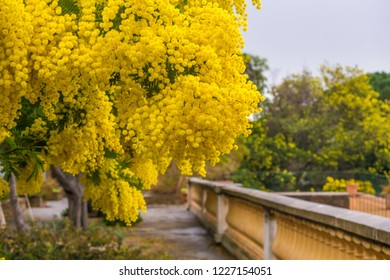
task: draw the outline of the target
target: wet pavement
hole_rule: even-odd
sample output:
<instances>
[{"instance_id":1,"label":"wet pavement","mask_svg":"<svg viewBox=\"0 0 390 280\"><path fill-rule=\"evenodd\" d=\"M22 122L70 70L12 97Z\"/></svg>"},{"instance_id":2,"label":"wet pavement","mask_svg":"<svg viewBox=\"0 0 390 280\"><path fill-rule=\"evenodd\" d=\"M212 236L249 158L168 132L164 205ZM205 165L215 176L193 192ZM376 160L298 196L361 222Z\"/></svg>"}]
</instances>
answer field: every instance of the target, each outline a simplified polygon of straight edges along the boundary
<instances>
[{"instance_id":1,"label":"wet pavement","mask_svg":"<svg viewBox=\"0 0 390 280\"><path fill-rule=\"evenodd\" d=\"M229 254L220 246L215 243L212 237L191 212L187 211L185 205L149 205L147 213L142 215L142 222L129 229L130 235L133 237L154 238L163 239L169 254L173 256L173 259L182 260L219 260L236 259Z\"/></svg>"}]
</instances>

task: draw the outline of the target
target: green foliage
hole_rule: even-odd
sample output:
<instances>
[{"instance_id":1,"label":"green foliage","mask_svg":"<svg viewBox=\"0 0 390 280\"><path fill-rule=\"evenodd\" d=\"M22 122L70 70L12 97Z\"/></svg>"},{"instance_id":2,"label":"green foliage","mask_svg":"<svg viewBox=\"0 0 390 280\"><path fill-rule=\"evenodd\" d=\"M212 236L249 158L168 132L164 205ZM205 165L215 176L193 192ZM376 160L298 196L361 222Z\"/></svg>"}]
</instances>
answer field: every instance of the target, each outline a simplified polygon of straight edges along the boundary
<instances>
[{"instance_id":1,"label":"green foliage","mask_svg":"<svg viewBox=\"0 0 390 280\"><path fill-rule=\"evenodd\" d=\"M36 224L24 233L18 233L10 229L0 231L0 256L13 260L90 260L109 260L160 259L167 259L166 253L156 251L155 254L149 255L142 253L154 244L149 242L145 242L136 246L123 246L123 240L127 231L121 231L114 227L95 226L88 230L84 231L72 227L68 221L62 220L57 220L40 224Z\"/></svg>"},{"instance_id":2,"label":"green foliage","mask_svg":"<svg viewBox=\"0 0 390 280\"><path fill-rule=\"evenodd\" d=\"M67 14L67 13L70 14L80 15L80 9L76 1L72 0L58 0L58 4L62 9L62 15Z\"/></svg>"},{"instance_id":3,"label":"green foliage","mask_svg":"<svg viewBox=\"0 0 390 280\"><path fill-rule=\"evenodd\" d=\"M249 186L253 188L264 190L270 189L278 191L290 191L294 188L296 180L293 174L286 169L285 162L289 160L293 156L289 149L293 148L290 143L286 143L280 134L275 137L267 137L268 132L265 118L260 118L257 122L253 123L252 135L247 138L242 138L241 140L243 144L241 145L244 152L240 165L236 172L233 173L232 178L233 180L241 183L245 186Z\"/></svg>"},{"instance_id":4,"label":"green foliage","mask_svg":"<svg viewBox=\"0 0 390 280\"><path fill-rule=\"evenodd\" d=\"M305 190L311 187L319 187L307 183L306 172L353 171L376 173L382 174L390 169L390 125L388 121L390 114L390 106L388 102L379 99L379 94L371 87L369 78L356 68L343 68L339 66L332 68L323 66L320 77L315 77L305 71L301 74L288 77L279 85L273 88L270 93L272 97L260 117L253 124L253 134L243 141L246 153L238 171L234 175L234 179L246 186L281 191L296 189Z\"/></svg>"},{"instance_id":5,"label":"green foliage","mask_svg":"<svg viewBox=\"0 0 390 280\"><path fill-rule=\"evenodd\" d=\"M19 174L19 169L25 167L30 160L34 165L27 179L32 179L36 180L39 175L43 172L44 164L42 160L39 156L44 149L46 142L43 140L33 137L24 135L24 131L28 128L31 127L35 121L39 118L46 120L39 102L33 103L24 98L23 98L21 103L20 116L16 121L16 126L11 130L12 134L12 137L7 137L0 145L0 165L4 173L4 178L7 182L11 173L13 173L18 180Z\"/></svg>"},{"instance_id":6,"label":"green foliage","mask_svg":"<svg viewBox=\"0 0 390 280\"><path fill-rule=\"evenodd\" d=\"M261 92L265 91L266 85L266 81L267 79L264 73L268 70L269 70L269 67L266 59L258 57L258 56L248 54L244 54L244 59L246 66L245 74L249 75L248 76L248 79L252 81L257 87L257 89Z\"/></svg>"},{"instance_id":7,"label":"green foliage","mask_svg":"<svg viewBox=\"0 0 390 280\"><path fill-rule=\"evenodd\" d=\"M5 139L5 140L0 146L0 165L4 173L4 178L7 182L12 172L18 179L19 175L19 169L26 167L29 161L33 161L34 165L27 179L28 180L32 179L36 180L39 175L44 171L44 163L40 157L39 158L39 153L36 149L36 147L32 147L33 144L27 142L21 137L17 136L12 138L10 137Z\"/></svg>"},{"instance_id":8,"label":"green foliage","mask_svg":"<svg viewBox=\"0 0 390 280\"><path fill-rule=\"evenodd\" d=\"M346 192L346 188L347 184L352 183L357 183L358 185L358 191L361 192L369 194L375 194L375 191L371 182L369 181L350 180L340 179L335 179L332 177L327 177L327 180L322 190L326 192Z\"/></svg>"},{"instance_id":9,"label":"green foliage","mask_svg":"<svg viewBox=\"0 0 390 280\"><path fill-rule=\"evenodd\" d=\"M372 73L368 74L370 81L370 83L374 90L378 92L380 95L379 99L384 100L390 100L390 73L380 72L374 72L376 73Z\"/></svg>"}]
</instances>

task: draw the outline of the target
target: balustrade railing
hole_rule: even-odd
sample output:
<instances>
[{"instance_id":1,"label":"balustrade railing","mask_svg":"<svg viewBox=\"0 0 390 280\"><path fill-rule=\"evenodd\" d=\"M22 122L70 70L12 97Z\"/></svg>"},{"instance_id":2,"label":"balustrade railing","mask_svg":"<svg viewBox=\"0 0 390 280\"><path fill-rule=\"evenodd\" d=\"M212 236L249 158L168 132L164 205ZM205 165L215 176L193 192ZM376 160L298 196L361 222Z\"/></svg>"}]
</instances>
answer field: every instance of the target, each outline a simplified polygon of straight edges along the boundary
<instances>
[{"instance_id":1,"label":"balustrade railing","mask_svg":"<svg viewBox=\"0 0 390 280\"><path fill-rule=\"evenodd\" d=\"M191 177L188 181L188 207L214 235L215 241L223 246L239 259L333 259L390 259L390 219L378 216L302 200L256 190L244 188L236 184L219 183Z\"/></svg>"}]
</instances>

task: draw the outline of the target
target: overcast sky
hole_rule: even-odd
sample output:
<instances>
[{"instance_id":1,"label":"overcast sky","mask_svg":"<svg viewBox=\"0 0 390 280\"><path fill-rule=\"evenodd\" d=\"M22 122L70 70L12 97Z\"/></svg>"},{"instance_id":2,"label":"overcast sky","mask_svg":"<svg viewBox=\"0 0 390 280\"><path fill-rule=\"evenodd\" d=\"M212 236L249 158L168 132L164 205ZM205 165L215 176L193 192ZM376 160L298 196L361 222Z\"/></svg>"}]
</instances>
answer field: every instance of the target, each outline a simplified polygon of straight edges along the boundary
<instances>
[{"instance_id":1,"label":"overcast sky","mask_svg":"<svg viewBox=\"0 0 390 280\"><path fill-rule=\"evenodd\" d=\"M278 82L287 75L307 69L315 73L324 62L331 65L340 64L344 66L357 66L367 72L385 71L390 73L390 0L262 0L262 7L260 11L252 7L248 7L249 20L248 31L244 33L246 45L244 51L267 59L271 69L267 75L271 84Z\"/></svg>"}]
</instances>

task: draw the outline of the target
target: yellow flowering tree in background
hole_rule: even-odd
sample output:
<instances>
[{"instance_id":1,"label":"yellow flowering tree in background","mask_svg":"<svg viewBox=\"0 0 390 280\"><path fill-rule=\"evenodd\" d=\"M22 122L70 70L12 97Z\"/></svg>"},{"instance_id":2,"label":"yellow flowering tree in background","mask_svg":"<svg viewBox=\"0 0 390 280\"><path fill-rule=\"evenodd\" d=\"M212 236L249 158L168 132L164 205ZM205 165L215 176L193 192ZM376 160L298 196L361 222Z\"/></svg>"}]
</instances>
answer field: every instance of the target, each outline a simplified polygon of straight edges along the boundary
<instances>
[{"instance_id":1,"label":"yellow flowering tree in background","mask_svg":"<svg viewBox=\"0 0 390 280\"><path fill-rule=\"evenodd\" d=\"M109 220L119 219L129 224L137 219L139 210L145 210L145 203L141 191L156 183L158 173L163 173L173 158L184 175L195 171L205 175L205 162L217 163L220 156L236 148L235 142L236 136L250 134L249 115L257 112L262 96L244 74L245 66L242 56L243 41L241 31L246 29L246 0L146 0L142 1L120 0L0 0L0 144L0 159L5 181L0 180L0 193L7 191L6 181L16 175L20 194L39 192L42 173L51 166L55 166L70 174L82 176L85 199L91 200L93 207L104 212ZM254 0L253 4L260 8L260 0Z\"/></svg>"}]
</instances>

